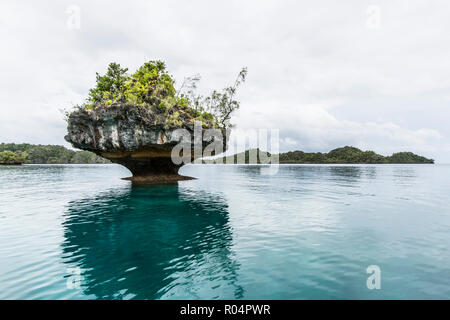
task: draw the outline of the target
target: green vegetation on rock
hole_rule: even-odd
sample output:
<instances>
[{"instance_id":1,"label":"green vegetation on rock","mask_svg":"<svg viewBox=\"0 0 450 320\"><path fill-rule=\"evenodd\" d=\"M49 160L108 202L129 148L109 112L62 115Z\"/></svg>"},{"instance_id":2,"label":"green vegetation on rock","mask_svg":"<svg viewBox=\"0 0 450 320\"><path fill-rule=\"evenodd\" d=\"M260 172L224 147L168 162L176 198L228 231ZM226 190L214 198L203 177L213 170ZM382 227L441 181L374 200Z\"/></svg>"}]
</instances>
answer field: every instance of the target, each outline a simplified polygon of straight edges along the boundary
<instances>
[{"instance_id":1,"label":"green vegetation on rock","mask_svg":"<svg viewBox=\"0 0 450 320\"><path fill-rule=\"evenodd\" d=\"M36 164L82 164L105 163L109 163L109 160L100 157L93 153L86 151L76 151L67 149L63 146L55 145L41 145L5 143L0 143L0 155L9 155L10 158L12 154L23 156L21 163ZM0 162L2 162L2 158L0 158Z\"/></svg>"},{"instance_id":2,"label":"green vegetation on rock","mask_svg":"<svg viewBox=\"0 0 450 320\"><path fill-rule=\"evenodd\" d=\"M301 151L292 151L279 154L279 163L293 163L316 164L356 164L360 163L365 164L407 163L417 163L415 164L427 163L431 164L434 163L434 159L428 159L410 152L405 152L395 153L391 156L386 157L371 151L363 151L357 148L346 146L347 147L338 148L333 150L328 153L308 153ZM250 155L250 151L248 150L242 153L222 158L217 163L249 163ZM268 157L272 156L268 152L256 150ZM258 154L257 163L261 163L261 161ZM238 162L238 159L244 159L244 162L240 161ZM206 160L205 162L214 162L211 160Z\"/></svg>"},{"instance_id":3,"label":"green vegetation on rock","mask_svg":"<svg viewBox=\"0 0 450 320\"><path fill-rule=\"evenodd\" d=\"M128 68L123 68L117 63L110 63L107 71L103 76L97 73L95 87L90 89L88 99L81 107L90 110L97 108L106 108L114 104L146 107L148 111L158 115L158 122L165 124L165 128L174 127L180 127L184 124L191 124L195 121L201 121L203 126L211 128L224 128L231 126L230 121L231 114L239 108L239 102L234 99L237 89L245 80L247 73L247 68L242 69L233 85L225 88L221 91L214 90L210 96L204 97L195 92L200 76L186 77L179 89L175 90L175 81L166 69L165 63L161 61L148 61L132 74L128 74Z\"/></svg>"}]
</instances>

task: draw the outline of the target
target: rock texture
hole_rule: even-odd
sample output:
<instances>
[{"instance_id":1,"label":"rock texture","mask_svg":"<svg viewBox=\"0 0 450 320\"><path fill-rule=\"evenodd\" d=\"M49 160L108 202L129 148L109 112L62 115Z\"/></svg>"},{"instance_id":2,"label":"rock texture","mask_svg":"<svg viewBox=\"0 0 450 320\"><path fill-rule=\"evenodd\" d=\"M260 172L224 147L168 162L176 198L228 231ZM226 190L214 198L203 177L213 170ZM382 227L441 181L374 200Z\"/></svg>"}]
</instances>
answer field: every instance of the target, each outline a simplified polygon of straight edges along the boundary
<instances>
[{"instance_id":1,"label":"rock texture","mask_svg":"<svg viewBox=\"0 0 450 320\"><path fill-rule=\"evenodd\" d=\"M68 115L68 133L64 138L76 148L93 152L100 156L127 167L134 176L126 179L138 182L169 182L190 179L192 178L179 175L178 170L184 164L176 164L171 160L172 148L180 142L179 127L168 125L169 114L163 112L159 113L152 111L145 107L118 104L107 107L97 107L92 110L87 110L80 108ZM190 143L192 152L188 156L192 162L199 155L194 153L194 121L188 117L181 116L182 123L181 128L187 130L191 136ZM212 142L204 141L200 136L200 143L197 136L197 146L199 142L202 150ZM223 139L215 139L216 143L221 143L226 151L226 135L223 135ZM202 128L202 133L209 128Z\"/></svg>"}]
</instances>

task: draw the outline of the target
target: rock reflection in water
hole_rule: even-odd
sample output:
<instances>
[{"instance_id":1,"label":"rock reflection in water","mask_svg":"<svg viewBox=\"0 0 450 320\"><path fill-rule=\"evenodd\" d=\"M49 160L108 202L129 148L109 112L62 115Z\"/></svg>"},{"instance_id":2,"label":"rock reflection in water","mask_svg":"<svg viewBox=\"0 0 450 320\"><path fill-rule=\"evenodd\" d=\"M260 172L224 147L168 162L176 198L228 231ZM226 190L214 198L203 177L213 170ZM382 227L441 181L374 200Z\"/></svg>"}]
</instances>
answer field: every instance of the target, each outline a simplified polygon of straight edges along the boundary
<instances>
[{"instance_id":1,"label":"rock reflection in water","mask_svg":"<svg viewBox=\"0 0 450 320\"><path fill-rule=\"evenodd\" d=\"M218 194L210 194L200 191L184 189L176 185L171 186L127 187L69 203L63 224L65 241L63 243L64 260L70 267L79 266L82 272L82 288L84 293L102 299L124 299L193 298L209 296L211 298L241 298L244 292L236 283L236 272L238 265L234 260L231 248L232 236L228 221L227 202Z\"/></svg>"}]
</instances>

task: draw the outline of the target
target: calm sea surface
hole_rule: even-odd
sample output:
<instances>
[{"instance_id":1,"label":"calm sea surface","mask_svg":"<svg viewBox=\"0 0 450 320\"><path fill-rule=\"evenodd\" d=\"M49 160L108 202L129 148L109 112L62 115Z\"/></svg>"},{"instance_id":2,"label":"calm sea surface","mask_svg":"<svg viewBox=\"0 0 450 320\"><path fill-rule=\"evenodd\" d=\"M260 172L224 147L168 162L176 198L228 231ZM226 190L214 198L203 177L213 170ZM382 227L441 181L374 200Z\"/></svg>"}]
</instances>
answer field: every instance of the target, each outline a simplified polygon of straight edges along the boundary
<instances>
[{"instance_id":1,"label":"calm sea surface","mask_svg":"<svg viewBox=\"0 0 450 320\"><path fill-rule=\"evenodd\" d=\"M361 299L450 298L450 165L375 165L345 166L281 165L277 174L267 175L262 166L206 165L183 166L181 173L199 178L165 186L132 186L130 182L119 179L130 175L127 170L117 165L31 165L19 167L0 167L0 299L319 299ZM366 269L371 265L377 265L381 271L381 289L368 290Z\"/></svg>"}]
</instances>

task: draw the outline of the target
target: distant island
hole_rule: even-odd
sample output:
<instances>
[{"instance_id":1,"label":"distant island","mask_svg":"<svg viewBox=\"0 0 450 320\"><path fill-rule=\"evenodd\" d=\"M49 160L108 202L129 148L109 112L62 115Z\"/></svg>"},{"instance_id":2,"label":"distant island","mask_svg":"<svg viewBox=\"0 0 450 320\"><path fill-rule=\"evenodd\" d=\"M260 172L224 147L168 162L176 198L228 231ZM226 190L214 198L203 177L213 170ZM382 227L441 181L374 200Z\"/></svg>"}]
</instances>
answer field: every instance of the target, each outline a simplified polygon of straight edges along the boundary
<instances>
[{"instance_id":1,"label":"distant island","mask_svg":"<svg viewBox=\"0 0 450 320\"><path fill-rule=\"evenodd\" d=\"M110 163L110 161L98 156L91 152L85 151L77 151L71 150L59 145L36 145L24 143L23 144L7 143L0 143L0 164L7 165L34 164L97 164Z\"/></svg>"},{"instance_id":2,"label":"distant island","mask_svg":"<svg viewBox=\"0 0 450 320\"><path fill-rule=\"evenodd\" d=\"M301 151L292 151L279 154L279 163L290 164L387 164L433 164L434 160L423 157L410 152L399 152L389 156L384 156L371 151L363 151L355 147L345 146L347 147L338 148L326 153L309 153ZM102 164L111 163L110 161L91 152L87 151L77 151L71 150L59 145L36 145L30 144L0 143L0 165L41 164ZM230 156L214 159L206 159L202 162L206 164L217 163L242 164L249 164L250 151L258 151L268 157L272 156L270 153L257 149L253 149ZM257 163L261 163L258 152ZM237 161L243 159L244 161Z\"/></svg>"},{"instance_id":3,"label":"distant island","mask_svg":"<svg viewBox=\"0 0 450 320\"><path fill-rule=\"evenodd\" d=\"M315 153L309 153L301 151L292 151L279 154L279 163L290 164L363 164L433 164L434 160L423 157L410 152L399 152L389 156L385 156L378 154L373 151L363 151L355 147L347 146L346 147L338 148L326 153L317 152ZM248 164L250 159L250 150L218 159L204 160L203 163L218 163L241 164ZM258 151L270 157L270 153L256 149L252 149L252 151ZM260 158L258 153L257 163L261 163Z\"/></svg>"}]
</instances>

